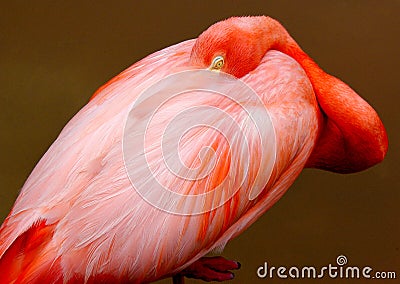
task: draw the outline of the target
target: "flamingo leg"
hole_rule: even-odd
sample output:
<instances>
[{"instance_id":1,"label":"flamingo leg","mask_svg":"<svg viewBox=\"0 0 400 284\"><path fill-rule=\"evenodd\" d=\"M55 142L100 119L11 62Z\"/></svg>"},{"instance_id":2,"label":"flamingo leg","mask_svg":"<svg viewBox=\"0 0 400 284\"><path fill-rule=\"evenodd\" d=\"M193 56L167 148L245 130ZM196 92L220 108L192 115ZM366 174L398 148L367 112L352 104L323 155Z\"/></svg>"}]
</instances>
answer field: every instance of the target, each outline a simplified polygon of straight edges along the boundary
<instances>
[{"instance_id":1,"label":"flamingo leg","mask_svg":"<svg viewBox=\"0 0 400 284\"><path fill-rule=\"evenodd\" d=\"M184 281L184 276L180 274L173 276L173 284L184 284L185 280Z\"/></svg>"},{"instance_id":2,"label":"flamingo leg","mask_svg":"<svg viewBox=\"0 0 400 284\"><path fill-rule=\"evenodd\" d=\"M229 270L235 270L240 268L240 263L235 261L228 260L220 256L215 257L204 257L195 262L185 269L175 277L181 276L182 278L176 278L176 281L182 280L183 281L183 276L190 278L200 279L208 282L211 281L223 281L230 280L234 278L234 274ZM184 283L184 282L172 282L175 284Z\"/></svg>"}]
</instances>

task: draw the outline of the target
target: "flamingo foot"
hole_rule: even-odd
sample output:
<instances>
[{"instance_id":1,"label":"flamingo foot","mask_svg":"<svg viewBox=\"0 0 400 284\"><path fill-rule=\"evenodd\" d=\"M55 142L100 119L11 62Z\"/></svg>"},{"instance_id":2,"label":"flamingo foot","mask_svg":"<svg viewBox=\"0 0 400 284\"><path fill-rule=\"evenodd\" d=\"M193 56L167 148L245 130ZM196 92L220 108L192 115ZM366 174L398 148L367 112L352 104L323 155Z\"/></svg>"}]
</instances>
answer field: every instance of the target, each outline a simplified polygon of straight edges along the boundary
<instances>
[{"instance_id":1,"label":"flamingo foot","mask_svg":"<svg viewBox=\"0 0 400 284\"><path fill-rule=\"evenodd\" d=\"M234 270L238 269L242 266L239 262L228 260L220 256L215 257L205 257L201 258L182 271L180 275L190 278L200 279L208 282L213 281L222 281L231 280L234 278L234 274L229 270Z\"/></svg>"}]
</instances>

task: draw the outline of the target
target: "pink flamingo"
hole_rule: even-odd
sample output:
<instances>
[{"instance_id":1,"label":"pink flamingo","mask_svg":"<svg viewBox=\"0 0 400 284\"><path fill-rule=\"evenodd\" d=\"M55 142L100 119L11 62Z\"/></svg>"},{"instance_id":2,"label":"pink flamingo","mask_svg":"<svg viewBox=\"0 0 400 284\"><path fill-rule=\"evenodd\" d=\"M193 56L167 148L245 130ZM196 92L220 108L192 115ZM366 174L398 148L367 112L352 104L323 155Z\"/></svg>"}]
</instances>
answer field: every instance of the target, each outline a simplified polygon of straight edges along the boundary
<instances>
[{"instance_id":1,"label":"pink flamingo","mask_svg":"<svg viewBox=\"0 0 400 284\"><path fill-rule=\"evenodd\" d=\"M174 283L183 283L183 276L220 281L234 278L230 270L239 268L239 263L219 257L209 258L203 256L210 252L221 251L227 242L245 230L283 195L304 167L312 167L343 173L361 171L382 161L388 148L387 136L383 125L374 109L342 81L326 73L305 53L276 20L264 16L231 18L213 25L198 37L161 50L136 63L100 88L85 107L69 122L28 178L13 208L0 229L0 283L141 283L174 276ZM222 71L241 79L254 90L268 109L275 129L276 143L276 159L266 186L249 199L256 172L267 166L259 162L249 165L246 174L247 182L222 206L200 214L189 215L171 214L156 208L144 200L133 188L125 168L122 147L124 121L132 104L144 89L170 74L195 68ZM223 137L200 128L183 137L184 143L180 150L182 159L193 163L198 147L209 146L223 159L217 161L213 171L205 179L179 183L178 191L186 193L200 193L208 191L220 182L221 177L226 177L227 166L235 168L240 174L242 156L238 154L234 160L226 149ZM188 109L194 102L217 106L219 101L202 96L188 96L168 103L167 108ZM257 160L260 150L257 135L248 155ZM158 151L150 157L156 165L162 157ZM220 106L234 117L236 113L228 105ZM173 184L178 181L166 178L164 182ZM164 171L154 173L162 180ZM164 124L162 116L156 119L160 125ZM149 130L158 133L156 126ZM136 179L144 179L138 174Z\"/></svg>"}]
</instances>

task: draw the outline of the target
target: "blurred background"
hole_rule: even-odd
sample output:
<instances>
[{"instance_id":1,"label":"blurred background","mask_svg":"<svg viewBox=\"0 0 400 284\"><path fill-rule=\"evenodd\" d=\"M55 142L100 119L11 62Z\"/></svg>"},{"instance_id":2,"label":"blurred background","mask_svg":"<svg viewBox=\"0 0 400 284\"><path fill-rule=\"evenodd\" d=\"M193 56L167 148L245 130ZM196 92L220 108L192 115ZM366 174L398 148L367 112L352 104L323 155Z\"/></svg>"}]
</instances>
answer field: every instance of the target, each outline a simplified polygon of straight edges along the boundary
<instances>
[{"instance_id":1,"label":"blurred background","mask_svg":"<svg viewBox=\"0 0 400 284\"><path fill-rule=\"evenodd\" d=\"M337 76L349 84L378 111L386 127L389 137L389 152L384 162L364 172L348 175L306 169L284 197L247 231L227 245L222 256L240 261L242 266L231 283L285 283L290 280L258 279L256 273L258 267L267 261L269 265L289 267L311 265L318 267L336 263L336 257L342 254L346 256L350 265L371 266L374 270L393 271L400 277L399 222L400 183L399 179L400 145L399 117L400 87L399 81L400 19L400 0L375 1L202 1L149 1L140 3L136 1L42 1L8 1L1 4L0 16L0 223L5 218L30 172L70 118L86 103L94 91L109 79L133 63L147 55L168 46L197 36L211 24L233 15L269 15L279 20L308 54L326 71ZM396 283L396 280L374 280L370 283ZM317 280L291 280L297 283L318 283ZM344 279L335 279L335 283L344 283ZM185 280L189 283L202 283L199 281ZM171 283L170 279L158 283Z\"/></svg>"}]
</instances>

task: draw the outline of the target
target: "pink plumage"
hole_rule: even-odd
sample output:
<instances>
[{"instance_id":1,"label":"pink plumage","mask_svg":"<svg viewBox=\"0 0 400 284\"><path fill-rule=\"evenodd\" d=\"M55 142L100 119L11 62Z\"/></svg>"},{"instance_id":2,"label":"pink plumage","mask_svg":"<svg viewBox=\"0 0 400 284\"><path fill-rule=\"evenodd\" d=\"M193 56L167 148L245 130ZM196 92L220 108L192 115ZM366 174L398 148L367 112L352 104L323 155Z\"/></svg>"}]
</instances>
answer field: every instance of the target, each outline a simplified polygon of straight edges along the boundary
<instances>
[{"instance_id":1,"label":"pink plumage","mask_svg":"<svg viewBox=\"0 0 400 284\"><path fill-rule=\"evenodd\" d=\"M88 104L68 123L28 178L12 210L0 229L0 275L8 275L0 283L90 283L102 281L112 283L136 283L149 282L181 273L209 252L223 249L226 243L246 229L282 196L305 166L322 168L342 172L350 172L364 169L382 160L387 150L387 139L385 131L375 111L343 82L323 72L297 45L278 22L266 17L249 17L245 18L232 18L214 25L197 39L186 41L159 51L136 63L99 89ZM124 127L132 105L142 92L168 75L190 69L206 69L216 55L225 57L224 72L235 75L255 91L270 114L276 139L275 160L259 161L259 151L273 151L258 148L260 138L249 129L247 135L253 145L247 153L252 161L247 170L242 172L242 162L248 157L237 152L229 152L231 147L223 136L205 126L196 128L183 137L179 152L183 162L194 167L212 160L198 161L198 151L205 147L211 147L219 159L209 174L203 179L185 181L172 177L163 163L163 153L156 146L162 138L160 131L175 114L191 107L201 105L218 107L238 121L245 121L242 113L212 92L201 95L191 91L175 100L171 100L158 111L148 128L146 144L150 166L160 182L179 193L200 194L210 191L224 179L233 180L226 172L231 167L248 181L221 207L200 214L188 215L172 214L152 206L134 189L126 168L126 161L123 150ZM260 166L272 166L272 176L263 178L266 185L253 199L248 197ZM133 181L146 184L146 176L142 174L142 164L133 166ZM353 98L351 105L336 105L341 96ZM359 141L364 141L368 156L357 149ZM212 120L219 121L224 118L216 116ZM341 141L346 141L347 146L344 150ZM229 129L225 130L230 135L236 135ZM136 131L134 126L126 131ZM223 198L215 194L214 199Z\"/></svg>"}]
</instances>

